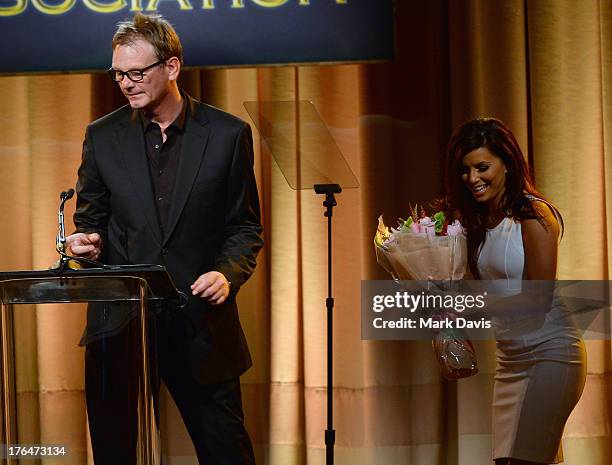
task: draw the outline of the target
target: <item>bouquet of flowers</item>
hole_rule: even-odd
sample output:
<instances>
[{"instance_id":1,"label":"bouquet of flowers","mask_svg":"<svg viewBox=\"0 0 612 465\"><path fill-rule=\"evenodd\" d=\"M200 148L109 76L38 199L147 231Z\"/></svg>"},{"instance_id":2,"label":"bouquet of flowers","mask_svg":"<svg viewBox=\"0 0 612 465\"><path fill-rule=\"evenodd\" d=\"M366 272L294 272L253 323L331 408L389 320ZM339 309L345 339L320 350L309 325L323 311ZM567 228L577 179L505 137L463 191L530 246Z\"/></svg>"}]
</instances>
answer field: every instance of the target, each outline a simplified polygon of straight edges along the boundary
<instances>
[{"instance_id":1,"label":"bouquet of flowers","mask_svg":"<svg viewBox=\"0 0 612 465\"><path fill-rule=\"evenodd\" d=\"M411 214L407 220L400 220L398 228L390 230L384 224L382 216L378 218L378 227L375 240L377 260L395 279L402 280L408 279L424 281L460 280L464 277L467 261L467 247L466 238L462 227L458 220L450 224L446 221L445 214L441 211L435 213L431 218L427 216L424 209L420 208L421 216L419 216L419 206L411 207Z\"/></svg>"},{"instance_id":2,"label":"bouquet of flowers","mask_svg":"<svg viewBox=\"0 0 612 465\"><path fill-rule=\"evenodd\" d=\"M439 211L429 217L423 208L416 205L410 209L411 213L407 220L400 220L397 228L389 229L383 222L382 215L378 220L378 228L374 239L377 262L396 280L437 281L436 286L444 288L443 281L449 290L453 281L461 280L464 276L467 264L467 243L464 230L459 221L448 222L443 211ZM473 375L478 372L475 350L471 341L465 337L459 329L443 329L434 333L432 344L443 374L448 379L456 379ZM454 319L456 314L451 311L441 310L435 317Z\"/></svg>"}]
</instances>

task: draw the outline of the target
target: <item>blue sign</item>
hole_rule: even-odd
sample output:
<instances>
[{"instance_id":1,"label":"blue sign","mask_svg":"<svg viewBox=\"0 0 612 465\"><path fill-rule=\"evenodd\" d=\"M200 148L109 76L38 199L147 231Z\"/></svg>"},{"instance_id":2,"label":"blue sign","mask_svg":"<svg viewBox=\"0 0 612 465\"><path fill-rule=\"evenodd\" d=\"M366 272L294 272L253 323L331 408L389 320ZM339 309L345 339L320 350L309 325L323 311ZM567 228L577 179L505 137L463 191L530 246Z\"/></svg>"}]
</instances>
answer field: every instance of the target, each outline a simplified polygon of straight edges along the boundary
<instances>
[{"instance_id":1,"label":"blue sign","mask_svg":"<svg viewBox=\"0 0 612 465\"><path fill-rule=\"evenodd\" d=\"M227 66L246 66L294 63L349 62L392 59L394 44L393 21L393 0L0 0L0 33L3 45L0 55L0 73L87 71L101 71L110 67L112 50L110 44L118 22L130 18L136 11L161 14L173 24L183 43L186 67Z\"/></svg>"}]
</instances>

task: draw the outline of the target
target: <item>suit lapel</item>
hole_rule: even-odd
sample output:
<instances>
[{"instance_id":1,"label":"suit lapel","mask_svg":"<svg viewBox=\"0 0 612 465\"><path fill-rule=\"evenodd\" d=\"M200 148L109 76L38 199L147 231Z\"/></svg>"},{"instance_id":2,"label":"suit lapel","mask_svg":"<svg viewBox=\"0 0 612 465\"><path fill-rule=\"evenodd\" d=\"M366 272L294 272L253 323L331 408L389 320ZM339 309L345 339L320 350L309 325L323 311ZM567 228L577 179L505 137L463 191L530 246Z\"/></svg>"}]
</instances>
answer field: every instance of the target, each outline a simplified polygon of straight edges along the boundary
<instances>
[{"instance_id":1,"label":"suit lapel","mask_svg":"<svg viewBox=\"0 0 612 465\"><path fill-rule=\"evenodd\" d=\"M139 200L148 223L157 242L161 243L162 240L151 181L149 171L148 160L146 155L144 137L141 126L136 118L132 117L130 121L126 122L117 132L115 142L123 156L127 170L130 176L136 195Z\"/></svg>"},{"instance_id":2,"label":"suit lapel","mask_svg":"<svg viewBox=\"0 0 612 465\"><path fill-rule=\"evenodd\" d=\"M201 164L209 137L209 130L206 126L208 121L204 110L194 101L188 97L189 111L188 116L185 122L185 130L183 136L178 164L173 196L164 236L163 245L167 243L173 232L190 193Z\"/></svg>"}]
</instances>

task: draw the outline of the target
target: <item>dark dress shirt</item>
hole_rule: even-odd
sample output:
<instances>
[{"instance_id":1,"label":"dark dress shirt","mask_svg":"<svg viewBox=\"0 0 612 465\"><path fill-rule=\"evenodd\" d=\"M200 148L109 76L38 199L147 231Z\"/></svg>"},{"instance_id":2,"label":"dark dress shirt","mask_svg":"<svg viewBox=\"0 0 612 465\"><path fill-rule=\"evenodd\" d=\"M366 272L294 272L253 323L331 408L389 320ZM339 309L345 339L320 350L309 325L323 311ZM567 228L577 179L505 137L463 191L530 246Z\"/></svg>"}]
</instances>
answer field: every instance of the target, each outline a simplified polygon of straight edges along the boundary
<instances>
[{"instance_id":1,"label":"dark dress shirt","mask_svg":"<svg viewBox=\"0 0 612 465\"><path fill-rule=\"evenodd\" d=\"M182 110L174 121L166 128L165 133L167 137L163 143L162 133L159 124L149 119L141 112L140 115L143 127L146 153L148 158L150 175L155 197L160 228L164 233L171 204L176 178L177 169L185 123L187 108L184 98Z\"/></svg>"}]
</instances>

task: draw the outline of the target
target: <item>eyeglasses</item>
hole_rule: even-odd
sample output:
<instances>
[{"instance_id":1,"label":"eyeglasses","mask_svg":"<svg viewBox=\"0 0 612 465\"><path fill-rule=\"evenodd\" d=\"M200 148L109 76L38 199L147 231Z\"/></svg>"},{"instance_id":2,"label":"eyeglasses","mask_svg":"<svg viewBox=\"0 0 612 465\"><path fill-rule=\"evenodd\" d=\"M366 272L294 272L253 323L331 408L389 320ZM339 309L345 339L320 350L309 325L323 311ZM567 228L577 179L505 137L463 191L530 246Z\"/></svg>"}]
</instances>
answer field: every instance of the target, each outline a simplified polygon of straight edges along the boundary
<instances>
[{"instance_id":1,"label":"eyeglasses","mask_svg":"<svg viewBox=\"0 0 612 465\"><path fill-rule=\"evenodd\" d=\"M144 76L144 72L148 70L165 62L167 60L161 60L142 69L137 69L125 71L126 72L122 71L111 68L107 70L108 73L112 80L116 82L121 82L126 75L131 81L135 82L139 82L143 80Z\"/></svg>"}]
</instances>

